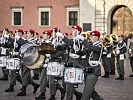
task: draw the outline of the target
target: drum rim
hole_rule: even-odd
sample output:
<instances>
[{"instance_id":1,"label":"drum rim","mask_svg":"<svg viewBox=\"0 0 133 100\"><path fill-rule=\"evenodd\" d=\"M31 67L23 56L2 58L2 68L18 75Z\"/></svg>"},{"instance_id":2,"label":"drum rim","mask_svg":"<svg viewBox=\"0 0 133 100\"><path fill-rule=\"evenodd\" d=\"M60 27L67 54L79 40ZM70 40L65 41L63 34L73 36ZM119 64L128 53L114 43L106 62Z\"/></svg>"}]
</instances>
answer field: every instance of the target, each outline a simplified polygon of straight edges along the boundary
<instances>
[{"instance_id":1,"label":"drum rim","mask_svg":"<svg viewBox=\"0 0 133 100\"><path fill-rule=\"evenodd\" d=\"M45 58L45 56L41 55L40 54L39 60L34 64L30 66L28 66L24 65L28 68L31 69L41 68L43 66Z\"/></svg>"}]
</instances>

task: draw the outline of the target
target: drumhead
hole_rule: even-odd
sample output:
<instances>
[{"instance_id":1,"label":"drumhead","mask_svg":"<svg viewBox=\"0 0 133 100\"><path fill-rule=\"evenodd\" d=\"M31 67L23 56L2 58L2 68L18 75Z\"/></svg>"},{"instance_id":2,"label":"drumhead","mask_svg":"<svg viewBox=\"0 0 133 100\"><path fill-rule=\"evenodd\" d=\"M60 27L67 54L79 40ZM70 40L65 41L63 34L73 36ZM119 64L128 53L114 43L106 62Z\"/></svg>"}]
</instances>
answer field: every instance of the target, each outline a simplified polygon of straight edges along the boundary
<instances>
[{"instance_id":1,"label":"drumhead","mask_svg":"<svg viewBox=\"0 0 133 100\"><path fill-rule=\"evenodd\" d=\"M30 66L34 64L38 61L40 56L38 52L38 48L34 46L35 47L32 46L30 47L24 52L23 57L23 62L26 66Z\"/></svg>"}]
</instances>

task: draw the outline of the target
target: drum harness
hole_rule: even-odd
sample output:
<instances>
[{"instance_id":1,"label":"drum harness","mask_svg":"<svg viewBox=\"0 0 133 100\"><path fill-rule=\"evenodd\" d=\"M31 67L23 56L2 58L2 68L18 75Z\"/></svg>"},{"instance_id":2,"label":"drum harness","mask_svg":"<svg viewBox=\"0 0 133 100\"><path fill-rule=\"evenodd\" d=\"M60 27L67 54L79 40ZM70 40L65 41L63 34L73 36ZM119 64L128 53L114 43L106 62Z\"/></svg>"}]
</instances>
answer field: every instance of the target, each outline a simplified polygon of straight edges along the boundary
<instances>
[{"instance_id":1,"label":"drum harness","mask_svg":"<svg viewBox=\"0 0 133 100\"><path fill-rule=\"evenodd\" d=\"M97 68L99 64L100 66L101 60L101 58L103 50L103 45L101 45L101 51L99 57L100 58L96 61L91 60L91 59L93 56L93 51L91 51L89 55L87 56L89 56L88 63L89 64L85 69L84 67L84 72L87 73L93 73L93 70L96 66ZM94 45L95 46L97 46L101 43L99 42Z\"/></svg>"}]
</instances>

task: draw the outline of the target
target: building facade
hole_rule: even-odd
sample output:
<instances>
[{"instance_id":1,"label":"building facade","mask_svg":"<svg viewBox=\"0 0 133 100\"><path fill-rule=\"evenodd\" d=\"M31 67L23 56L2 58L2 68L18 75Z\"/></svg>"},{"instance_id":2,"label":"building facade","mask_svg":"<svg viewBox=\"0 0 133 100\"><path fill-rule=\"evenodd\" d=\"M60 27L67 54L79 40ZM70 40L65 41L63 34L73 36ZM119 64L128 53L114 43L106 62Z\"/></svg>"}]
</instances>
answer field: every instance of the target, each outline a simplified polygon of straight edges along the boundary
<instances>
[{"instance_id":1,"label":"building facade","mask_svg":"<svg viewBox=\"0 0 133 100\"><path fill-rule=\"evenodd\" d=\"M82 26L86 24L86 23L91 26L90 30L98 30L102 32L107 32L109 34L115 33L118 34L125 34L133 32L133 14L132 16L133 8L133 0L80 0L80 23Z\"/></svg>"},{"instance_id":2,"label":"building facade","mask_svg":"<svg viewBox=\"0 0 133 100\"><path fill-rule=\"evenodd\" d=\"M51 29L54 27L60 27L60 28L63 33L66 32L70 33L71 25L74 24L79 24L79 0L1 0L0 3L0 10L1 14L0 21L0 29L1 31L5 27L14 32L17 28L20 28L24 30L33 29L39 33L40 35L45 30Z\"/></svg>"},{"instance_id":3,"label":"building facade","mask_svg":"<svg viewBox=\"0 0 133 100\"><path fill-rule=\"evenodd\" d=\"M39 33L41 35L44 30L51 29L56 26L60 27L62 33L66 33L64 32L70 33L71 31L71 26L75 24L78 24L83 27L83 31L85 32L87 31L98 30L101 32L106 32L109 34L114 33L118 34L119 33L123 34L127 33L131 33L133 30L133 14L132 16L133 8L133 0L27 0L1 0L0 3L0 10L1 14L0 21L0 30L1 30L6 27L10 29L9 30L13 31L19 28L21 28L24 30L33 29Z\"/></svg>"}]
</instances>

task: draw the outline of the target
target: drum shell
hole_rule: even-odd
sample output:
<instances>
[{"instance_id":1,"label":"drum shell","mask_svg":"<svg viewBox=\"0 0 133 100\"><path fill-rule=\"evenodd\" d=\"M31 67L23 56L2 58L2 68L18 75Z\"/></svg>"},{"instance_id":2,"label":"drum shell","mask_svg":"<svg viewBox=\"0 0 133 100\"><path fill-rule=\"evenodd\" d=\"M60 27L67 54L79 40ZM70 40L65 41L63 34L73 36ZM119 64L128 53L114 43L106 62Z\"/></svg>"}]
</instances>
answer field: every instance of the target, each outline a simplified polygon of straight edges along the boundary
<instances>
[{"instance_id":1,"label":"drum shell","mask_svg":"<svg viewBox=\"0 0 133 100\"><path fill-rule=\"evenodd\" d=\"M2 56L1 58L0 56L0 67L6 67L7 63L7 57L6 56Z\"/></svg>"},{"instance_id":2,"label":"drum shell","mask_svg":"<svg viewBox=\"0 0 133 100\"><path fill-rule=\"evenodd\" d=\"M47 71L47 75L57 76L58 77L62 77L63 76L64 68L64 64L63 63L55 62L49 62L48 64Z\"/></svg>"},{"instance_id":3,"label":"drum shell","mask_svg":"<svg viewBox=\"0 0 133 100\"><path fill-rule=\"evenodd\" d=\"M0 47L0 55L3 56L8 56L9 54L9 49L8 48Z\"/></svg>"},{"instance_id":4,"label":"drum shell","mask_svg":"<svg viewBox=\"0 0 133 100\"><path fill-rule=\"evenodd\" d=\"M84 80L84 74L82 68L75 68L69 67L71 68L65 68L64 77L64 81L68 83L77 84L82 84Z\"/></svg>"},{"instance_id":5,"label":"drum shell","mask_svg":"<svg viewBox=\"0 0 133 100\"><path fill-rule=\"evenodd\" d=\"M20 59L18 58L8 58L7 61L7 67L6 68L10 70L19 70L20 68Z\"/></svg>"}]
</instances>

